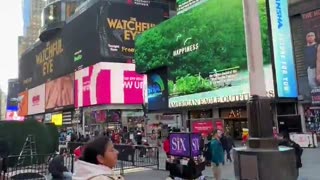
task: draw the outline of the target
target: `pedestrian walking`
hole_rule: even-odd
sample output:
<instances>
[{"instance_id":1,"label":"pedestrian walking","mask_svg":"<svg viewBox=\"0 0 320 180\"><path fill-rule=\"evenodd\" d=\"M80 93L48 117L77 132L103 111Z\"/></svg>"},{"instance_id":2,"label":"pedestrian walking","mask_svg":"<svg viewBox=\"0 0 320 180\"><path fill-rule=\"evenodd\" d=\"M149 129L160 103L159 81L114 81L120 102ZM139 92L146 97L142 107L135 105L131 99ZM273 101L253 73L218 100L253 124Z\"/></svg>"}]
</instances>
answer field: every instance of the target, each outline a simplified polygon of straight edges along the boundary
<instances>
[{"instance_id":1,"label":"pedestrian walking","mask_svg":"<svg viewBox=\"0 0 320 180\"><path fill-rule=\"evenodd\" d=\"M230 151L235 147L233 138L230 136L229 132L226 132L225 135L225 140L226 142L225 149L227 156L227 161L232 162Z\"/></svg>"},{"instance_id":2,"label":"pedestrian walking","mask_svg":"<svg viewBox=\"0 0 320 180\"><path fill-rule=\"evenodd\" d=\"M212 157L211 159L212 153L210 148L211 144L212 136L210 133L207 137L207 142L204 149L204 155L206 163L206 166L211 166L211 161Z\"/></svg>"},{"instance_id":3,"label":"pedestrian walking","mask_svg":"<svg viewBox=\"0 0 320 180\"><path fill-rule=\"evenodd\" d=\"M118 151L114 147L112 141L107 137L101 136L86 145L84 149L82 157L77 161L75 163L75 173L72 180L125 180L121 175L115 175L112 169L116 166L118 157Z\"/></svg>"},{"instance_id":4,"label":"pedestrian walking","mask_svg":"<svg viewBox=\"0 0 320 180\"><path fill-rule=\"evenodd\" d=\"M226 137L224 133L222 133L220 139L221 144L223 149L223 152L226 152L227 155L227 148L228 150L227 145L227 141ZM224 161L223 164L224 166Z\"/></svg>"},{"instance_id":5,"label":"pedestrian walking","mask_svg":"<svg viewBox=\"0 0 320 180\"><path fill-rule=\"evenodd\" d=\"M224 151L220 140L222 132L219 130L214 130L213 134L213 138L210 144L211 156L211 162L213 173L215 180L222 180L221 173L221 167L224 163Z\"/></svg>"}]
</instances>

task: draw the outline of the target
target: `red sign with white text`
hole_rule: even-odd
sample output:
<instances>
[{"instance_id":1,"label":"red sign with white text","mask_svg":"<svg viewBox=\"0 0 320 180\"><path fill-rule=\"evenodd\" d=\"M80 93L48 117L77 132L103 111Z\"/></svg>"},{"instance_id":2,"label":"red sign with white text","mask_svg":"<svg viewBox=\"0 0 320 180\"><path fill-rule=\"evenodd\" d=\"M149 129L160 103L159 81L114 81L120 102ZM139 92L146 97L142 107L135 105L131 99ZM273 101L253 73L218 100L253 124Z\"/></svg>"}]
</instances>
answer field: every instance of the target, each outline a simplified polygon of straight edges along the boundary
<instances>
[{"instance_id":1,"label":"red sign with white text","mask_svg":"<svg viewBox=\"0 0 320 180\"><path fill-rule=\"evenodd\" d=\"M192 132L196 133L200 133L206 136L211 133L213 132L214 128L213 121L199 121L197 122L193 122L192 125Z\"/></svg>"}]
</instances>

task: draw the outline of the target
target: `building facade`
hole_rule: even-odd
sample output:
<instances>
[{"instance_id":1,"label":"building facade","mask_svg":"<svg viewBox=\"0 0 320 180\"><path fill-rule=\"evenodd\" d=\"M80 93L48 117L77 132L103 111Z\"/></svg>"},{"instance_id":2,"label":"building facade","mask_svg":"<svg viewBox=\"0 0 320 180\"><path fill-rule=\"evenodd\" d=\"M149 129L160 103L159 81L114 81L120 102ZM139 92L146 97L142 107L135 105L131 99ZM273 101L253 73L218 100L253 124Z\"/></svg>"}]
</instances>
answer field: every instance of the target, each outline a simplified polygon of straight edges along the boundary
<instances>
[{"instance_id":1,"label":"building facade","mask_svg":"<svg viewBox=\"0 0 320 180\"><path fill-rule=\"evenodd\" d=\"M21 54L32 45L35 43L38 38L40 29L41 27L41 18L42 10L45 6L46 2L42 0L23 0L22 10L23 12L23 35L18 38L19 45L18 49L19 59L21 55Z\"/></svg>"}]
</instances>

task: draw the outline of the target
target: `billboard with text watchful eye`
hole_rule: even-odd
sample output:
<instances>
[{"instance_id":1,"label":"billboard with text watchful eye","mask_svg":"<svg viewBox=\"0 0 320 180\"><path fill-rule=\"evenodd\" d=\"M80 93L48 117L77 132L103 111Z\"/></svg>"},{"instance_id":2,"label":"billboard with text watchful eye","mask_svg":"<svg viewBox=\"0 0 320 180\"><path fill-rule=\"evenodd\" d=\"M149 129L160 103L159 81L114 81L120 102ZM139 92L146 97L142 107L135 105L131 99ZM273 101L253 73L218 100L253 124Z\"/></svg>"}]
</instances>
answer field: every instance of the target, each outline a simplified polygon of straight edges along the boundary
<instances>
[{"instance_id":1,"label":"billboard with text watchful eye","mask_svg":"<svg viewBox=\"0 0 320 180\"><path fill-rule=\"evenodd\" d=\"M168 7L163 4L147 1L136 0L131 3L127 3L127 1L112 0L110 1L101 0L92 2L95 3L66 23L62 30L57 33L54 38L47 42L38 42L30 49L24 53L19 61L19 79L22 84L23 90L32 88L65 75L72 73L77 70L93 65L99 62L114 62L123 63L132 62L134 50L134 41L138 34L158 24L164 20L164 11L168 11Z\"/></svg>"},{"instance_id":2,"label":"billboard with text watchful eye","mask_svg":"<svg viewBox=\"0 0 320 180\"><path fill-rule=\"evenodd\" d=\"M146 83L147 79L145 75L137 74L135 71L135 64L115 63L110 63L102 62L75 72L75 106L80 107L103 104L144 104L144 94L146 87Z\"/></svg>"}]
</instances>

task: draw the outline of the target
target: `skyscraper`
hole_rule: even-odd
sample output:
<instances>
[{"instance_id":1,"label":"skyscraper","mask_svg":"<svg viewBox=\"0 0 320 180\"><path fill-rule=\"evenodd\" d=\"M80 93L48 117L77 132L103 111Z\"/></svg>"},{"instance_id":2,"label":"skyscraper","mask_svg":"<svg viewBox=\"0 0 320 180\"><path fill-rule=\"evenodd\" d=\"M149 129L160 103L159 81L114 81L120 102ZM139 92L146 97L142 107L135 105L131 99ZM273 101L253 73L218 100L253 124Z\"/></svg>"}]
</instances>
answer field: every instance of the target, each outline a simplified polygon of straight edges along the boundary
<instances>
[{"instance_id":1,"label":"skyscraper","mask_svg":"<svg viewBox=\"0 0 320 180\"><path fill-rule=\"evenodd\" d=\"M41 27L41 14L46 2L45 0L23 0L22 10L23 12L23 36L18 37L19 47L18 54L20 59L21 54L28 48L35 43L38 38L40 29Z\"/></svg>"}]
</instances>

